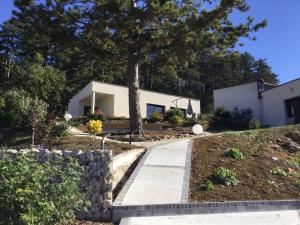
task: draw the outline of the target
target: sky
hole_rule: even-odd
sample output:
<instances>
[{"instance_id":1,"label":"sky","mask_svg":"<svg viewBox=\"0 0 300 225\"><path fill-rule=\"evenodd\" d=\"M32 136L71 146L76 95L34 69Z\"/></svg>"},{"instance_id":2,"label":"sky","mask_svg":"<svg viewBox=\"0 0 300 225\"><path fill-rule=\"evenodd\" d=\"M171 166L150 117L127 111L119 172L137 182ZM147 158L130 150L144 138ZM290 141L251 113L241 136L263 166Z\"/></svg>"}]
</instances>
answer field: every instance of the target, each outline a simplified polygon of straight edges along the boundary
<instances>
[{"instance_id":1,"label":"sky","mask_svg":"<svg viewBox=\"0 0 300 225\"><path fill-rule=\"evenodd\" d=\"M235 23L237 23L245 21L248 15L253 17L257 22L266 19L268 23L268 26L256 33L257 41L242 40L244 47L237 47L237 50L241 52L248 52L258 58L266 59L268 64L271 66L273 72L279 75L280 84L300 77L300 0L247 0L247 2L250 6L250 10L246 13L239 13L235 12L231 17ZM11 12L13 9L13 0L0 0L0 24L11 17Z\"/></svg>"}]
</instances>

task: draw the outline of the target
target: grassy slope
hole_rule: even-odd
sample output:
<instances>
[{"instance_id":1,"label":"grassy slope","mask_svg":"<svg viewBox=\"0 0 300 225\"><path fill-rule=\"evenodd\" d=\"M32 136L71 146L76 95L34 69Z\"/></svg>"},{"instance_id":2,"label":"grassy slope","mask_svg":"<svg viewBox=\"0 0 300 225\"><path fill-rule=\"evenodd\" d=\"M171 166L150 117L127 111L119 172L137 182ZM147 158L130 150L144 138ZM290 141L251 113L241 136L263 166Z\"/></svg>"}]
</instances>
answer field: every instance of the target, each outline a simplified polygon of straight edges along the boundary
<instances>
[{"instance_id":1,"label":"grassy slope","mask_svg":"<svg viewBox=\"0 0 300 225\"><path fill-rule=\"evenodd\" d=\"M278 145L282 145L288 141L288 132L300 132L300 125L295 126L287 126L255 131L247 131L236 134L226 134L217 136L195 139L192 158L190 201L214 201L237 200L279 199L300 199L300 188L295 185L296 182L300 177L299 163L300 155L295 153L291 153L282 148L278 148ZM219 166L223 166L237 173L237 177L239 181L238 186L223 186L219 184L215 184L215 188L210 191L201 190L201 184L207 179L212 179L214 172ZM232 158L224 156L224 151L232 146L238 148L245 156L245 160L236 160ZM278 167L289 173L289 176L278 176L270 174L270 169ZM271 157L277 157L279 161L274 161ZM298 167L294 160L298 160Z\"/></svg>"}]
</instances>

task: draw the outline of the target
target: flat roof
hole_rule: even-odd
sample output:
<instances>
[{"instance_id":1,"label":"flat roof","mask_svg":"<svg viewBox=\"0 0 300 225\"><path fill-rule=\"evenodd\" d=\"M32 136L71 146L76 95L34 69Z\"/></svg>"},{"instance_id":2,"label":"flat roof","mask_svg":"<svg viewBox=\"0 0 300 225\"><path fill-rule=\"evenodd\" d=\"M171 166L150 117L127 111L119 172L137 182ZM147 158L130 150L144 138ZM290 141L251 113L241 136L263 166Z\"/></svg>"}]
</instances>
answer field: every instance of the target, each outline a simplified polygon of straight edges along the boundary
<instances>
[{"instance_id":1,"label":"flat roof","mask_svg":"<svg viewBox=\"0 0 300 225\"><path fill-rule=\"evenodd\" d=\"M300 78L296 78L296 79L289 81L285 83L279 85L265 82L264 84L268 85L273 86L273 87L267 90L266 90L262 92L266 92L274 89L278 87L283 86L296 81L299 80L300 80ZM258 82L256 81L254 82L252 82L238 85L227 87L218 89L214 89L214 91L222 90L225 89L237 87L251 84Z\"/></svg>"},{"instance_id":2,"label":"flat roof","mask_svg":"<svg viewBox=\"0 0 300 225\"><path fill-rule=\"evenodd\" d=\"M245 86L250 84L254 84L255 83L256 85L257 81L253 82L247 83L231 86L222 88L216 89L213 90L216 91L226 89L237 87L241 86Z\"/></svg>"},{"instance_id":3,"label":"flat roof","mask_svg":"<svg viewBox=\"0 0 300 225\"><path fill-rule=\"evenodd\" d=\"M141 91L144 91L153 93L162 94L170 96L177 98L185 98L197 101L200 101L200 99L197 99L195 98L182 96L169 94L167 93L155 91L142 89L140 88ZM93 82L109 85L125 88L129 89L128 88L128 86L121 85L109 83L99 81L91 80L89 83Z\"/></svg>"},{"instance_id":4,"label":"flat roof","mask_svg":"<svg viewBox=\"0 0 300 225\"><path fill-rule=\"evenodd\" d=\"M289 84L296 81L300 80L300 78L297 78L295 79L282 84L278 85L273 88L263 91L265 92L270 91L276 88Z\"/></svg>"}]
</instances>

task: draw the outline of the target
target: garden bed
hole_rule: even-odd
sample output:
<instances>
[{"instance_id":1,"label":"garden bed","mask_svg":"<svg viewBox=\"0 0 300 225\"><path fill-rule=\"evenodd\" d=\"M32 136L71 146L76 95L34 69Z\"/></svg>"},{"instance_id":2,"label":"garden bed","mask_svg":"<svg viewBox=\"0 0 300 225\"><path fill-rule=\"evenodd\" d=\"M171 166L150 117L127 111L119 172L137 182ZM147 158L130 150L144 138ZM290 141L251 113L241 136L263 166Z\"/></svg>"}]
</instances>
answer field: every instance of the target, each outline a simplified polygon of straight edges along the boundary
<instances>
[{"instance_id":1,"label":"garden bed","mask_svg":"<svg viewBox=\"0 0 300 225\"><path fill-rule=\"evenodd\" d=\"M190 184L190 202L217 201L240 200L259 200L300 199L300 172L299 168L300 164L300 125L295 126L289 126L260 130L247 131L233 134L227 134L196 139L193 146L192 162ZM215 174L216 174L216 169L222 166L235 172L238 183L236 186L229 186L218 184ZM244 159L239 160L224 155L224 151L229 148L237 148L244 155ZM212 181L213 187L206 185L202 185L208 180Z\"/></svg>"},{"instance_id":2,"label":"garden bed","mask_svg":"<svg viewBox=\"0 0 300 225\"><path fill-rule=\"evenodd\" d=\"M191 126L187 127L171 127L170 125L159 123L152 123L154 124L147 124L149 125L144 127L144 137L139 137L135 135L132 136L132 141L134 142L155 141L167 140L185 138L191 137L195 136L192 131L192 127ZM113 134L115 135L109 136L110 139L119 141L128 142L129 142L130 136L128 133L127 135L121 134L123 135L117 135ZM103 130L106 132L122 132L127 132L129 133L129 128L123 129L122 125L121 127L116 125L113 129ZM86 125L75 126L77 128L84 132L88 132L87 131ZM151 129L150 130L150 125L151 125Z\"/></svg>"},{"instance_id":3,"label":"garden bed","mask_svg":"<svg viewBox=\"0 0 300 225\"><path fill-rule=\"evenodd\" d=\"M90 137L69 136L64 138L60 138L53 148L61 150L96 150L100 148L100 140L96 139L94 141L92 137ZM138 146L122 143L118 143L106 141L105 144L105 148L106 148L112 151L113 155L114 156L132 149L139 148Z\"/></svg>"}]
</instances>

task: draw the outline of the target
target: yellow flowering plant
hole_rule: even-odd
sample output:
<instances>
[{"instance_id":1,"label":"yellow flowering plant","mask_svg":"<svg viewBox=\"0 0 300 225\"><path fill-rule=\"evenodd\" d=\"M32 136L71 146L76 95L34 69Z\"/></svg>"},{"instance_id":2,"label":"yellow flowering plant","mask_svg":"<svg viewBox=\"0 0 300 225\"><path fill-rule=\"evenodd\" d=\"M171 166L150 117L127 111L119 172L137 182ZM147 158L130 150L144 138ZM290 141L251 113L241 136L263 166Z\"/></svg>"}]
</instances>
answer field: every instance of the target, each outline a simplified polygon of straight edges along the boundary
<instances>
[{"instance_id":1,"label":"yellow flowering plant","mask_svg":"<svg viewBox=\"0 0 300 225\"><path fill-rule=\"evenodd\" d=\"M90 120L87 125L88 130L90 134L94 136L94 138L95 140L95 136L101 132L102 130L102 121L98 120Z\"/></svg>"}]
</instances>

